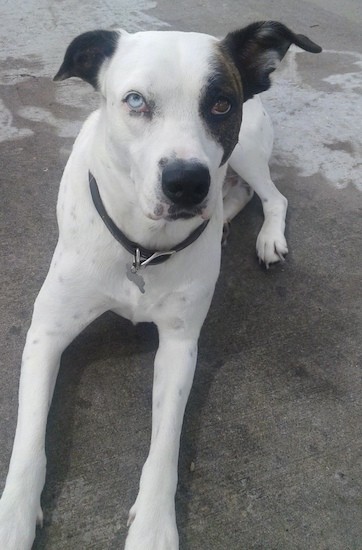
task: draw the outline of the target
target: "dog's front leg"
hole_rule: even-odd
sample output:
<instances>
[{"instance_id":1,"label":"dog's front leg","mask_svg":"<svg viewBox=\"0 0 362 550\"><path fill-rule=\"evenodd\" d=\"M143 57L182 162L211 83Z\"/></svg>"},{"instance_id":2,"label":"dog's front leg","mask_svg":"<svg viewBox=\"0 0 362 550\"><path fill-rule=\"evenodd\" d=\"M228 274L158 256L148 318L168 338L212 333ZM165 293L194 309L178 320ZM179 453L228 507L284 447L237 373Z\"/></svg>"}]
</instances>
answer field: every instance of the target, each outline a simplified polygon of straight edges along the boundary
<instances>
[{"instance_id":1,"label":"dog's front leg","mask_svg":"<svg viewBox=\"0 0 362 550\"><path fill-rule=\"evenodd\" d=\"M260 145L260 139L254 139L242 140L236 147L230 160L230 165L251 187L258 195L262 202L264 217L264 222L257 239L256 245L256 249L259 260L265 263L267 267L272 263L283 260L288 251L287 244L284 234L285 228L285 220L288 202L286 198L279 192L271 178L268 162L269 158L268 155L269 151L265 151Z\"/></svg>"},{"instance_id":2,"label":"dog's front leg","mask_svg":"<svg viewBox=\"0 0 362 550\"><path fill-rule=\"evenodd\" d=\"M150 451L142 472L138 497L130 512L129 519L130 528L126 544L126 550L177 550L179 546L175 515L175 506L174 501L177 483L177 471L180 435L185 408L193 380L197 354L197 338L182 339L160 332L160 343L155 362L153 396L152 434Z\"/></svg>"},{"instance_id":3,"label":"dog's front leg","mask_svg":"<svg viewBox=\"0 0 362 550\"><path fill-rule=\"evenodd\" d=\"M85 326L100 313L95 303L96 293L89 286L79 268L70 268L70 262L65 259L63 263L59 261L56 269L54 260L46 280L35 303L32 321L27 337L23 354L19 392L19 406L17 427L9 471L0 504L0 550L30 550L34 539L36 522L42 523L40 498L45 479L46 464L45 447L45 433L48 412L52 397L62 351Z\"/></svg>"},{"instance_id":4,"label":"dog's front leg","mask_svg":"<svg viewBox=\"0 0 362 550\"><path fill-rule=\"evenodd\" d=\"M271 178L269 167L269 162L273 145L273 130L270 118L263 107L260 98L256 97L245 103L244 115L238 142L230 158L229 163L231 167L258 195L262 202L264 217L264 222L257 238L256 249L259 260L265 263L267 267L274 262L283 261L284 257L288 252L287 244L284 233L285 229L285 221L288 203L286 198L279 192Z\"/></svg>"}]
</instances>

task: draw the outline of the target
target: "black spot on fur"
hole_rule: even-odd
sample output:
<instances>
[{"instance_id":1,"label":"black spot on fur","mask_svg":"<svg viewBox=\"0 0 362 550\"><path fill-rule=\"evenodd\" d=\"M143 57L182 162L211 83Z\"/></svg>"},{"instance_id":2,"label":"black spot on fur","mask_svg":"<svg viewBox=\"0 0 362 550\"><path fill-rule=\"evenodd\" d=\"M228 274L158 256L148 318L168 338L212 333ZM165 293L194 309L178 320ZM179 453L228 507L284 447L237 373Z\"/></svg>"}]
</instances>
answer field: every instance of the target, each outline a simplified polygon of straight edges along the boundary
<instances>
[{"instance_id":1,"label":"black spot on fur","mask_svg":"<svg viewBox=\"0 0 362 550\"><path fill-rule=\"evenodd\" d=\"M271 21L254 23L242 29L229 33L220 44L222 49L230 55L240 72L244 93L244 101L259 93L268 89L271 84L270 75L276 68L277 64L284 56L292 43L311 53L319 53L322 48L303 35L295 34L282 23Z\"/></svg>"},{"instance_id":2,"label":"black spot on fur","mask_svg":"<svg viewBox=\"0 0 362 550\"><path fill-rule=\"evenodd\" d=\"M75 38L68 47L65 54L64 60L58 72L53 79L59 81L72 77L78 77L89 83L96 89L98 89L98 74L101 66L106 59L112 56L116 48L120 34L116 31L97 30L84 33Z\"/></svg>"}]
</instances>

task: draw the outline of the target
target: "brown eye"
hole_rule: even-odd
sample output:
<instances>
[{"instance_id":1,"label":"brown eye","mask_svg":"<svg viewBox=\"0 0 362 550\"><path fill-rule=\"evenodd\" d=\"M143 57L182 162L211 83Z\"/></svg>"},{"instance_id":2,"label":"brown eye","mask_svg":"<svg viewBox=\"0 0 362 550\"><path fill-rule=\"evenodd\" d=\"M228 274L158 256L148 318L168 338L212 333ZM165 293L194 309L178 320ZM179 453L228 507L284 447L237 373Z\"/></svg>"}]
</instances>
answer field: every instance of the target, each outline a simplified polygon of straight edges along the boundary
<instances>
[{"instance_id":1,"label":"brown eye","mask_svg":"<svg viewBox=\"0 0 362 550\"><path fill-rule=\"evenodd\" d=\"M210 112L214 115L222 115L226 114L230 111L231 107L231 103L225 98L219 98L213 106Z\"/></svg>"}]
</instances>

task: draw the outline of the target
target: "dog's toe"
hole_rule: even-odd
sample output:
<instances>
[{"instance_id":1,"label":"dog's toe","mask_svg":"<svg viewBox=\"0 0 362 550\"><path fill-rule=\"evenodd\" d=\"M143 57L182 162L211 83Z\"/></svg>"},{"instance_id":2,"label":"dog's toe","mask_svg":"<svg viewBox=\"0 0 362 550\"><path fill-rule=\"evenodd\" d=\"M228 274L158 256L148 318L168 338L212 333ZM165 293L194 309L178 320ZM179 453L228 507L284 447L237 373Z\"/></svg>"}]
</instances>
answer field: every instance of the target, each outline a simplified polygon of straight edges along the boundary
<instances>
[{"instance_id":1,"label":"dog's toe","mask_svg":"<svg viewBox=\"0 0 362 550\"><path fill-rule=\"evenodd\" d=\"M132 524L136 516L136 512L135 507L132 507L130 511L129 512L127 523L127 527L130 527Z\"/></svg>"},{"instance_id":2,"label":"dog's toe","mask_svg":"<svg viewBox=\"0 0 362 550\"><path fill-rule=\"evenodd\" d=\"M44 520L43 512L41 507L39 507L39 508L36 519L36 525L40 527L41 529L43 526L43 518Z\"/></svg>"},{"instance_id":3,"label":"dog's toe","mask_svg":"<svg viewBox=\"0 0 362 550\"><path fill-rule=\"evenodd\" d=\"M230 234L231 223L229 221L225 221L223 225L223 229L221 243L222 247L225 247L227 244L227 240Z\"/></svg>"},{"instance_id":4,"label":"dog's toe","mask_svg":"<svg viewBox=\"0 0 362 550\"><path fill-rule=\"evenodd\" d=\"M276 234L268 233L261 231L259 234L257 241L256 246L257 255L259 259L259 263L264 263L267 268L274 263L280 262L284 262L288 251L287 243L283 233Z\"/></svg>"}]
</instances>

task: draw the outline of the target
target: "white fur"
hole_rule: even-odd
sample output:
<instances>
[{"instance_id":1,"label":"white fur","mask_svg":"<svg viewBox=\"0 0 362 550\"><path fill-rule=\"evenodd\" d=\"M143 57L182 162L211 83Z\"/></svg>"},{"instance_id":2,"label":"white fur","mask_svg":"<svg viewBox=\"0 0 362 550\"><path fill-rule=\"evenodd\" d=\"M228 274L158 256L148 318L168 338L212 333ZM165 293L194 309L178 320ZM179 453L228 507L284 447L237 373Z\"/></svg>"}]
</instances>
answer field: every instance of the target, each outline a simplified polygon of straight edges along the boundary
<instances>
[{"instance_id":1,"label":"white fur","mask_svg":"<svg viewBox=\"0 0 362 550\"><path fill-rule=\"evenodd\" d=\"M134 322L153 321L159 329L159 343L154 372L152 437L149 455L143 469L137 499L130 512L126 550L176 550L178 546L174 499L176 489L179 442L183 416L194 374L199 333L210 305L219 271L223 222L223 184L227 165L220 167L223 151L220 145L211 137L199 115L199 99L215 38L205 35L168 32L151 32L132 35L124 33L114 57L100 71L101 107L88 118L76 141L61 181L58 204L59 239L47 277L35 303L32 322L24 349L20 384L18 425L6 484L0 504L0 550L29 550L34 539L36 520L41 521L40 496L44 485L46 460L44 449L46 422L62 352L78 333L103 312L112 309ZM230 159L230 165L258 194L263 202L265 221L257 242L258 257L267 264L279 260L287 251L284 235L284 224L287 202L271 182L268 165L273 140L272 127L258 97L245 103L240 140ZM162 198L157 164L159 159L174 154L183 159L196 158L208 166L212 178L207 204L201 216L188 220L166 221L168 205ZM190 246L160 266L150 266L143 270L146 292L142 295L137 286L126 278L126 264L130 262L130 255L110 234L93 206L88 185L88 169L94 174L108 213L130 238L149 248L167 249L180 242L205 219L211 219L204 233ZM130 89L158 99L162 115L148 124L142 117L130 117L121 99ZM231 219L246 203L245 188L236 189L234 184L225 198L225 218Z\"/></svg>"}]
</instances>

